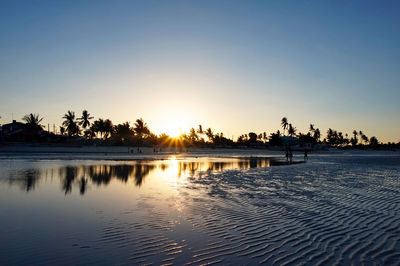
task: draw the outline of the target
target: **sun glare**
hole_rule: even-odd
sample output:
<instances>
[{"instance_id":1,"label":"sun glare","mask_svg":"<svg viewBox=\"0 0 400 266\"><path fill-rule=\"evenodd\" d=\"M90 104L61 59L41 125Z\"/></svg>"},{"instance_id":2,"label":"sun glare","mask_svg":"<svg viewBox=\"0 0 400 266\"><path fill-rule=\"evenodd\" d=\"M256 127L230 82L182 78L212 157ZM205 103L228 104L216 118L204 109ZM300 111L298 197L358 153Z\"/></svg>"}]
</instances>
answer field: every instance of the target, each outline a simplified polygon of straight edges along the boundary
<instances>
[{"instance_id":1,"label":"sun glare","mask_svg":"<svg viewBox=\"0 0 400 266\"><path fill-rule=\"evenodd\" d=\"M159 127L156 131L159 135L160 134L164 133L171 137L177 137L189 130L192 125L191 124L192 119L191 119L187 116L184 115L179 112L173 112L171 111L167 113L158 121Z\"/></svg>"},{"instance_id":2,"label":"sun glare","mask_svg":"<svg viewBox=\"0 0 400 266\"><path fill-rule=\"evenodd\" d=\"M182 128L176 121L173 121L173 123L171 123L165 126L163 132L164 133L171 137L177 137L183 133Z\"/></svg>"}]
</instances>

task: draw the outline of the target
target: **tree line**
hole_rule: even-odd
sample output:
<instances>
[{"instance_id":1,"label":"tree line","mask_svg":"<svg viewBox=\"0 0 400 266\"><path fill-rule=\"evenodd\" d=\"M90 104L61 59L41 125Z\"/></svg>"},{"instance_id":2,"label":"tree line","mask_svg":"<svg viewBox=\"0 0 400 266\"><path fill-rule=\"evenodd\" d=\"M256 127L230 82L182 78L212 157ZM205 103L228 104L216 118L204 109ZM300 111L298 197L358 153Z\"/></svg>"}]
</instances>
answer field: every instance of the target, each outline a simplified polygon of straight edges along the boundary
<instances>
[{"instance_id":1,"label":"tree line","mask_svg":"<svg viewBox=\"0 0 400 266\"><path fill-rule=\"evenodd\" d=\"M95 120L87 110L83 110L80 116L77 116L74 111L68 110L63 116L63 122L59 129L60 134L72 138L82 138L88 141L99 141L103 143L121 145L125 144L130 145L169 145L196 146L219 145L225 146L250 145L259 145L280 146L286 137L295 138L302 143L309 143L313 145L324 144L336 147L376 147L382 145L375 136L369 137L360 130L353 130L351 134L345 133L329 128L326 133L326 137L322 138L320 129L311 123L307 133L298 132L297 128L284 117L281 120L282 132L279 130L268 135L266 132L259 133L251 132L240 135L236 141L225 137L223 133L214 133L211 128L203 129L203 125L198 125L198 128L191 128L188 133L184 133L177 137L171 137L164 133L158 135L152 132L145 121L141 118L137 119L132 125L128 122L114 125L110 119L99 118ZM30 114L24 116L22 119L28 129L32 130L43 129L41 123L43 119L37 114ZM400 143L396 144L390 142L384 145L398 147Z\"/></svg>"}]
</instances>

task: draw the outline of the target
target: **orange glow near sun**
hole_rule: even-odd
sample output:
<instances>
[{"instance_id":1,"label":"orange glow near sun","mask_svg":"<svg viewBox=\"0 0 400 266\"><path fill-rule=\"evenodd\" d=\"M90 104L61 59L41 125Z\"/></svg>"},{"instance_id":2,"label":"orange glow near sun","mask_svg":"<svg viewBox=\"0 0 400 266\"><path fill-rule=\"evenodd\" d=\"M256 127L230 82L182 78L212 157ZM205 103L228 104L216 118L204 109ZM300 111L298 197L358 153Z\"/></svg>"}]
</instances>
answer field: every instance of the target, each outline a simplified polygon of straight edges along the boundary
<instances>
[{"instance_id":1,"label":"orange glow near sun","mask_svg":"<svg viewBox=\"0 0 400 266\"><path fill-rule=\"evenodd\" d=\"M192 119L189 118L189 116L181 113L169 111L165 113L158 123L159 127L160 128L156 131L159 135L160 134L164 133L171 137L177 137L184 133L189 131L189 129L193 126L192 123Z\"/></svg>"},{"instance_id":2,"label":"orange glow near sun","mask_svg":"<svg viewBox=\"0 0 400 266\"><path fill-rule=\"evenodd\" d=\"M163 127L163 133L164 133L171 137L177 137L183 133L182 128L178 123L174 121L170 121L172 122L168 124Z\"/></svg>"}]
</instances>

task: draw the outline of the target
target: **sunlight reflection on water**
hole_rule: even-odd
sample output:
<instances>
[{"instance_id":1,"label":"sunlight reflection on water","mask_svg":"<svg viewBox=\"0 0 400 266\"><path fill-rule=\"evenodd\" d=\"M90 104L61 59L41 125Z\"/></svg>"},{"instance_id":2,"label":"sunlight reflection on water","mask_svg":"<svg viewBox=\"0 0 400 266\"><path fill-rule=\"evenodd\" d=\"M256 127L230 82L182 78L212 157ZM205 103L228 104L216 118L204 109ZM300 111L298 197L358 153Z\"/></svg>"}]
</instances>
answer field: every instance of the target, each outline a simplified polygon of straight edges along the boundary
<instances>
[{"instance_id":1,"label":"sunlight reflection on water","mask_svg":"<svg viewBox=\"0 0 400 266\"><path fill-rule=\"evenodd\" d=\"M147 160L125 161L104 161L100 163L93 161L64 161L64 165L60 165L60 161L39 161L30 168L24 169L19 165L24 163L23 161L19 163L13 163L0 172L0 179L3 184L17 185L28 192L34 190L41 179L48 180L58 179L61 184L62 189L65 194L70 194L74 186L78 190L82 196L86 193L87 188L90 184L98 186L103 185L107 185L113 180L118 180L125 184L132 179L135 186L141 187L147 178L151 176L155 176L159 179L163 176L175 179L189 176L191 177L200 176L205 173L236 169L245 169L285 164L285 162L274 159L258 157L250 158L212 158L204 157L200 158L182 159L173 156L165 160Z\"/></svg>"}]
</instances>

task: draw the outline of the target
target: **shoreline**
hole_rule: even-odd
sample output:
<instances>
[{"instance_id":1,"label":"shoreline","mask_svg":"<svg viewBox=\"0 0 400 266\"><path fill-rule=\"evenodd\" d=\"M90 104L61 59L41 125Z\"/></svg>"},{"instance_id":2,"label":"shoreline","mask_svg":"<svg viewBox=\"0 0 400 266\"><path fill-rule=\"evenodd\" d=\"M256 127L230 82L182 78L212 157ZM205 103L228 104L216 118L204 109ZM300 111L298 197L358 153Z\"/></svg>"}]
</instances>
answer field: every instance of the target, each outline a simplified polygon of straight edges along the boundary
<instances>
[{"instance_id":1,"label":"shoreline","mask_svg":"<svg viewBox=\"0 0 400 266\"><path fill-rule=\"evenodd\" d=\"M284 147L272 147L265 148L243 147L217 147L213 148L207 147L158 147L156 152L153 147L123 146L105 146L83 145L75 146L65 145L59 146L35 144L14 144L12 145L0 145L0 153L114 153L137 154L148 154L171 153L189 153L193 152L200 153L218 153L225 152L230 153L235 152L252 153L250 152L263 153L268 152L281 153L285 151ZM353 149L345 148L332 148L328 149L308 149L309 152L314 153L340 153L349 151L352 152L383 152L388 151L399 152L400 150L386 149L363 149L351 148ZM303 149L295 149L292 151L299 153L303 152Z\"/></svg>"},{"instance_id":2,"label":"shoreline","mask_svg":"<svg viewBox=\"0 0 400 266\"><path fill-rule=\"evenodd\" d=\"M91 160L114 161L154 160L166 160L175 157L180 159L213 157L216 158L241 157L261 157L268 158L285 159L285 152L280 150L241 148L217 148L213 149L207 148L190 148L186 149L172 148L162 148L162 152L153 152L153 148L145 147L140 148L142 152L138 153L136 147L104 146L59 147L38 146L0 146L0 160L12 160L16 159L27 160ZM338 150L313 151L309 152L309 157L318 156L332 156L341 155L350 156L391 155L400 156L400 151L378 150ZM304 153L300 151L294 151L293 154L298 159L303 158ZM135 153L129 153L127 149L133 149Z\"/></svg>"}]
</instances>

